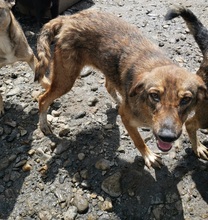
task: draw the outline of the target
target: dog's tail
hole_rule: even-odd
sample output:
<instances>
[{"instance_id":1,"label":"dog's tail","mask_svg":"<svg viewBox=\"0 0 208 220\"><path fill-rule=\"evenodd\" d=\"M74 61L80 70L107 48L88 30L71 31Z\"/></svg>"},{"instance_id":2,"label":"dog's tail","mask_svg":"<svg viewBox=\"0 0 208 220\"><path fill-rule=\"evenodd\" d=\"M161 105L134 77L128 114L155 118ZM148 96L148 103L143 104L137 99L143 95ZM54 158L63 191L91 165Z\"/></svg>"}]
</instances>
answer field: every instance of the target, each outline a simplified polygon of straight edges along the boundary
<instances>
[{"instance_id":1,"label":"dog's tail","mask_svg":"<svg viewBox=\"0 0 208 220\"><path fill-rule=\"evenodd\" d=\"M59 31L62 26L62 16L59 17L54 19L45 24L41 30L40 35L37 41L37 57L38 61L36 65L35 72L35 81L41 82L46 73L49 69L49 67L51 59L51 47L50 49L51 44L54 40Z\"/></svg>"},{"instance_id":2,"label":"dog's tail","mask_svg":"<svg viewBox=\"0 0 208 220\"><path fill-rule=\"evenodd\" d=\"M178 6L180 7L176 7L169 10L165 16L165 20L170 20L177 17L181 16L185 21L191 33L195 39L195 40L198 45L204 56L208 53L208 31L201 22L195 15L192 11L182 6Z\"/></svg>"}]
</instances>

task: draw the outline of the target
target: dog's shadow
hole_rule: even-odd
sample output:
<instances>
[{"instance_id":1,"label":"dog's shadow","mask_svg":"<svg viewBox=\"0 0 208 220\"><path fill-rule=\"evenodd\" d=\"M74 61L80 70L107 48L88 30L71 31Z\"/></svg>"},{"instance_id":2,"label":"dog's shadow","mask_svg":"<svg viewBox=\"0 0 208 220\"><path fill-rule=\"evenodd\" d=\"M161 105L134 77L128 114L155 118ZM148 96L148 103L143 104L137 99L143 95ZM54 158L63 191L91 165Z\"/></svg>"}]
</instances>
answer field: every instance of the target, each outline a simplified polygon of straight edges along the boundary
<instances>
[{"instance_id":1,"label":"dog's shadow","mask_svg":"<svg viewBox=\"0 0 208 220\"><path fill-rule=\"evenodd\" d=\"M208 181L207 168L207 164L200 161L191 153L181 161L180 160L174 171L170 173L167 167L163 165L162 169L148 170L144 167L144 162L142 158L137 156L134 161L130 162L120 158L117 149L120 144L120 132L118 124L116 123L117 113L117 109L109 108L106 113L108 118L108 124L113 125L112 130L102 125L89 128L77 133L76 137L72 138L67 137L61 138L51 134L50 139L54 142L68 146L65 151L59 154L55 154L48 163L48 170L42 177L43 182L52 182L59 177L59 170L65 170L70 179L79 174L85 169L88 173L87 183L88 187L87 190L91 193L95 193L105 198L110 197L101 188L102 182L108 177L117 172L121 173L120 185L122 194L117 198L111 197L113 204L113 213L122 219L151 219L156 217L160 218L161 212L164 219L184 219L182 202L180 196L177 185L187 173L191 173L194 182L203 199L208 203L208 197L206 192ZM27 158L32 143L30 137L33 136L33 131L37 129L38 115L34 113L36 109L32 109L29 113L24 111L21 106L14 104L15 108L10 108L0 120L3 126L13 126L12 121L14 121L18 124L12 128L13 132L2 135L1 148L3 153L0 154L0 162L1 166L0 174L2 178L0 178L0 185L5 186L5 190L0 196L0 206L1 218L6 219L9 217L15 205L17 199L20 193L26 177L30 175L30 172L23 172L21 167L15 167L18 162ZM107 158L112 164L111 168L103 175L102 171L95 168L95 163L101 158ZM21 127L27 131L26 135L20 138L16 134L15 139L12 139L15 134L15 130ZM82 160L78 159L78 155L81 151L86 157ZM3 169L1 165L8 160L9 162L8 166ZM81 183L82 177L75 183L84 188ZM11 174L14 175L14 167L16 174L16 180L13 176L11 181ZM186 166L182 165L187 162ZM199 165L202 169L198 169Z\"/></svg>"},{"instance_id":2,"label":"dog's shadow","mask_svg":"<svg viewBox=\"0 0 208 220\"><path fill-rule=\"evenodd\" d=\"M208 167L208 162L201 159L197 158L193 151L189 148L187 148L186 151L187 154L182 159L177 162L178 164L173 171L172 174L176 176L176 183L180 182L180 181L184 176L189 175L192 179L195 185L192 186L190 191L189 194L190 199L194 199L197 195L198 194L194 191L196 190L199 192L203 200L208 204L208 190L207 192L208 186L208 171L207 173Z\"/></svg>"},{"instance_id":3,"label":"dog's shadow","mask_svg":"<svg viewBox=\"0 0 208 220\"><path fill-rule=\"evenodd\" d=\"M37 127L38 119L37 109L32 108L26 112L23 106L12 102L4 101L5 108L7 108L4 115L0 119L0 128L1 132L0 136L1 140L0 145L1 152L0 153L0 186L1 190L0 195L0 219L7 219L10 215L15 205L17 198L20 193L26 177L30 175L30 172L25 172L21 169L23 165L28 158L28 152L31 148L31 137L34 131Z\"/></svg>"},{"instance_id":4,"label":"dog's shadow","mask_svg":"<svg viewBox=\"0 0 208 220\"><path fill-rule=\"evenodd\" d=\"M59 170L66 170L68 175L72 179L76 177L74 181L84 190L86 186L82 186L82 181L84 180L80 174L83 171L87 171L88 175L87 182L87 189L90 193L94 193L105 198L110 196L102 190L101 186L103 181L108 177L113 175L118 172L121 174L120 183L122 195L117 198L111 197L113 204L113 213L122 219L150 219L162 213L164 218L172 218L173 214L176 219L183 219L183 211L181 199L178 191L176 182L166 166L164 166L160 169L151 170L151 172L144 167L144 160L138 156L131 162L121 159L117 150L120 145L120 132L119 127L116 122L117 114L117 110L112 108L107 110L108 123L114 125L112 130L106 130L104 126L92 127L77 134L75 139L71 140L64 138L61 139L54 135L50 136L51 140L68 146L67 150L64 152L51 158L48 162L48 169L42 178L44 182L54 182L59 175ZM102 158L106 158L112 163L112 167L103 175L102 171L95 168L96 162ZM78 153L84 153L85 157L82 161L78 159ZM174 203L178 204L173 208L172 204ZM171 204L168 209L165 207Z\"/></svg>"}]
</instances>

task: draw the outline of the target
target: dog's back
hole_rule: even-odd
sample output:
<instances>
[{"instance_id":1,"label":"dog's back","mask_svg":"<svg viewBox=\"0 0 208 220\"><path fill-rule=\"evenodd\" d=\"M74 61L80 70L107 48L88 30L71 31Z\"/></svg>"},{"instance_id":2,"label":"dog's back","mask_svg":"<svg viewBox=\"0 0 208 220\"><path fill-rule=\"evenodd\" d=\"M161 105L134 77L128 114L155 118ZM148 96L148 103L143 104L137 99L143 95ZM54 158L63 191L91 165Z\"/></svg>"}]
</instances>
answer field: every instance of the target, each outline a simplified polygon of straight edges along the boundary
<instances>
[{"instance_id":1,"label":"dog's back","mask_svg":"<svg viewBox=\"0 0 208 220\"><path fill-rule=\"evenodd\" d=\"M50 44L54 39L56 42L56 48L61 48L62 53L79 58L79 62L83 62L83 65L87 65L90 59L90 65L92 65L96 68L102 66L102 71L107 77L109 73L115 73L131 63L125 63L125 60L122 56L124 49L126 54L131 54L131 56L137 53L137 60L138 58L138 51L140 51L141 56L139 61L141 70L143 67L147 70L151 65L146 57L151 54L152 58L152 62L157 62L160 66L161 60L170 64L170 60L164 56L162 52L158 51L159 48L142 35L137 27L119 19L109 13L99 11L90 9L71 16L61 16L52 20L43 26L40 36L37 43L37 50L38 62L36 70L36 80L42 77L46 71L50 62L51 55L50 48ZM109 61L107 66L104 65L111 59L112 67L111 71L109 68ZM99 57L99 59L94 59L90 56ZM134 45L129 48L129 44ZM120 66L119 70L115 69ZM115 78L116 74L114 74Z\"/></svg>"}]
</instances>

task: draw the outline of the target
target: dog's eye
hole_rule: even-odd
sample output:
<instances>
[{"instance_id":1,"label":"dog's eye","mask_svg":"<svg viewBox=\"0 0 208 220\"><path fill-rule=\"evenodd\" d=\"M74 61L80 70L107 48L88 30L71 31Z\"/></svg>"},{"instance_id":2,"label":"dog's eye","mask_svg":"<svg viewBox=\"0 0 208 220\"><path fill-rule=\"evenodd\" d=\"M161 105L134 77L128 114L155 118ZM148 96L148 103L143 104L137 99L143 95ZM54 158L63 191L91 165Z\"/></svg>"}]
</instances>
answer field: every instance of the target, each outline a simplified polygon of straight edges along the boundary
<instances>
[{"instance_id":1,"label":"dog's eye","mask_svg":"<svg viewBox=\"0 0 208 220\"><path fill-rule=\"evenodd\" d=\"M151 98L153 101L158 102L160 101L160 97L158 93L151 93L149 94Z\"/></svg>"},{"instance_id":2,"label":"dog's eye","mask_svg":"<svg viewBox=\"0 0 208 220\"><path fill-rule=\"evenodd\" d=\"M191 99L193 98L190 97L183 97L180 102L180 105L185 105L189 103L190 103Z\"/></svg>"}]
</instances>

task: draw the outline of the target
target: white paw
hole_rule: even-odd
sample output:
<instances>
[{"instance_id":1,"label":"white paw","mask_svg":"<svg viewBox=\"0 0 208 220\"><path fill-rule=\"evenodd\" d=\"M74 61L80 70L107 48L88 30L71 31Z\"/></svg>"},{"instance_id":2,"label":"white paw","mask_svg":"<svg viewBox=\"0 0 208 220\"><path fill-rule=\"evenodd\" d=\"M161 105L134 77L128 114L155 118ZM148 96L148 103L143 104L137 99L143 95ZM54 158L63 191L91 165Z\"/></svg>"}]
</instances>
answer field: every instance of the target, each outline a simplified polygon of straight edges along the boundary
<instances>
[{"instance_id":1,"label":"white paw","mask_svg":"<svg viewBox=\"0 0 208 220\"><path fill-rule=\"evenodd\" d=\"M203 144L198 141L196 148L193 148L193 150L197 156L203 159L208 160L208 148L203 145Z\"/></svg>"}]
</instances>

